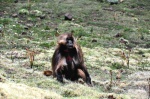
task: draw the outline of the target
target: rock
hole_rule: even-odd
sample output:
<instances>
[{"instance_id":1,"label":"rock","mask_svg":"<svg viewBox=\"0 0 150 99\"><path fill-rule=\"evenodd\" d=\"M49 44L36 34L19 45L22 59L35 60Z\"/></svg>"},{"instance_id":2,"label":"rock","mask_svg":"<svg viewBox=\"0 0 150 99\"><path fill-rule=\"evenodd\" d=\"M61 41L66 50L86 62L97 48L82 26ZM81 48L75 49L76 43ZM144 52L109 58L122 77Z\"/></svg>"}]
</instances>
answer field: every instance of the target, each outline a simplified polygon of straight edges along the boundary
<instances>
[{"instance_id":1,"label":"rock","mask_svg":"<svg viewBox=\"0 0 150 99\"><path fill-rule=\"evenodd\" d=\"M122 43L126 45L130 43L129 42L127 39L121 38L119 39L119 43Z\"/></svg>"},{"instance_id":2,"label":"rock","mask_svg":"<svg viewBox=\"0 0 150 99\"><path fill-rule=\"evenodd\" d=\"M96 0L102 3L105 1L103 0Z\"/></svg>"},{"instance_id":3,"label":"rock","mask_svg":"<svg viewBox=\"0 0 150 99\"><path fill-rule=\"evenodd\" d=\"M120 37L124 36L120 33L117 33L117 35L116 33L114 37L117 37L115 38Z\"/></svg>"},{"instance_id":4,"label":"rock","mask_svg":"<svg viewBox=\"0 0 150 99\"><path fill-rule=\"evenodd\" d=\"M32 22L31 24L29 23L25 25L28 27L33 27L33 26Z\"/></svg>"},{"instance_id":5,"label":"rock","mask_svg":"<svg viewBox=\"0 0 150 99\"><path fill-rule=\"evenodd\" d=\"M97 40L95 39L93 39L92 42L97 42Z\"/></svg>"},{"instance_id":6,"label":"rock","mask_svg":"<svg viewBox=\"0 0 150 99\"><path fill-rule=\"evenodd\" d=\"M70 13L66 13L65 16L65 18L63 19L70 21L72 21L73 17Z\"/></svg>"},{"instance_id":7,"label":"rock","mask_svg":"<svg viewBox=\"0 0 150 99\"><path fill-rule=\"evenodd\" d=\"M13 16L11 17L15 18L19 15L15 13L11 15Z\"/></svg>"},{"instance_id":8,"label":"rock","mask_svg":"<svg viewBox=\"0 0 150 99\"><path fill-rule=\"evenodd\" d=\"M20 34L24 35L27 35L27 32L23 32Z\"/></svg>"},{"instance_id":9,"label":"rock","mask_svg":"<svg viewBox=\"0 0 150 99\"><path fill-rule=\"evenodd\" d=\"M28 30L29 29L26 25L24 28L24 29Z\"/></svg>"},{"instance_id":10,"label":"rock","mask_svg":"<svg viewBox=\"0 0 150 99\"><path fill-rule=\"evenodd\" d=\"M108 99L117 99L112 95L108 95Z\"/></svg>"},{"instance_id":11,"label":"rock","mask_svg":"<svg viewBox=\"0 0 150 99\"><path fill-rule=\"evenodd\" d=\"M44 19L45 18L45 14L42 14L40 17L40 19Z\"/></svg>"},{"instance_id":12,"label":"rock","mask_svg":"<svg viewBox=\"0 0 150 99\"><path fill-rule=\"evenodd\" d=\"M107 8L103 8L103 10L111 11L115 10L111 7Z\"/></svg>"},{"instance_id":13,"label":"rock","mask_svg":"<svg viewBox=\"0 0 150 99\"><path fill-rule=\"evenodd\" d=\"M14 3L18 3L18 0L14 0Z\"/></svg>"},{"instance_id":14,"label":"rock","mask_svg":"<svg viewBox=\"0 0 150 99\"><path fill-rule=\"evenodd\" d=\"M118 4L119 2L119 0L107 0L110 4L111 5Z\"/></svg>"},{"instance_id":15,"label":"rock","mask_svg":"<svg viewBox=\"0 0 150 99\"><path fill-rule=\"evenodd\" d=\"M35 10L31 10L30 14L37 17L42 17L40 16L45 15L41 12L43 11Z\"/></svg>"}]
</instances>

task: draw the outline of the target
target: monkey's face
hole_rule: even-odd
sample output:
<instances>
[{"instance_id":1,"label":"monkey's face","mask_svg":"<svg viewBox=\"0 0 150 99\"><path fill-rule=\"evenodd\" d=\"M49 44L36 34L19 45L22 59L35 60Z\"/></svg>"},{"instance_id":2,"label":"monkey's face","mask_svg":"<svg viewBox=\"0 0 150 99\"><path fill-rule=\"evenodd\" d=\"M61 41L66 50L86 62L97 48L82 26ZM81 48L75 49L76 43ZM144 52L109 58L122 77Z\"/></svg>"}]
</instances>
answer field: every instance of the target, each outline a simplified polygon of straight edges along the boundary
<instances>
[{"instance_id":1,"label":"monkey's face","mask_svg":"<svg viewBox=\"0 0 150 99\"><path fill-rule=\"evenodd\" d=\"M62 47L62 48L73 49L75 46L74 47L75 43L75 39L72 34L68 33L69 34L63 34L59 36L58 41L58 45Z\"/></svg>"},{"instance_id":2,"label":"monkey's face","mask_svg":"<svg viewBox=\"0 0 150 99\"><path fill-rule=\"evenodd\" d=\"M70 49L74 48L74 42L72 37L68 38L66 40L66 46L69 50Z\"/></svg>"}]
</instances>

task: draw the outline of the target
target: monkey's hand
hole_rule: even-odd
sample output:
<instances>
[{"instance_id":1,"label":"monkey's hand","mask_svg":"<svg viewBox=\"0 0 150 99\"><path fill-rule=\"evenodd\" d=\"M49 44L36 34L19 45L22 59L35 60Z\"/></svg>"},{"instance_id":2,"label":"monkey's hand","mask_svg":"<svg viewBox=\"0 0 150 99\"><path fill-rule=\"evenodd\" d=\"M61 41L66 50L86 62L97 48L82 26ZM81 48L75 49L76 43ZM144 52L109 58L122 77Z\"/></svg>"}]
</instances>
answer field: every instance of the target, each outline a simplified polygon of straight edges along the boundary
<instances>
[{"instance_id":1,"label":"monkey's hand","mask_svg":"<svg viewBox=\"0 0 150 99\"><path fill-rule=\"evenodd\" d=\"M63 79L62 75L57 74L56 77L57 75L57 80L62 83L63 83Z\"/></svg>"},{"instance_id":2,"label":"monkey's hand","mask_svg":"<svg viewBox=\"0 0 150 99\"><path fill-rule=\"evenodd\" d=\"M90 86L92 87L91 78L90 77L86 77L86 83Z\"/></svg>"}]
</instances>

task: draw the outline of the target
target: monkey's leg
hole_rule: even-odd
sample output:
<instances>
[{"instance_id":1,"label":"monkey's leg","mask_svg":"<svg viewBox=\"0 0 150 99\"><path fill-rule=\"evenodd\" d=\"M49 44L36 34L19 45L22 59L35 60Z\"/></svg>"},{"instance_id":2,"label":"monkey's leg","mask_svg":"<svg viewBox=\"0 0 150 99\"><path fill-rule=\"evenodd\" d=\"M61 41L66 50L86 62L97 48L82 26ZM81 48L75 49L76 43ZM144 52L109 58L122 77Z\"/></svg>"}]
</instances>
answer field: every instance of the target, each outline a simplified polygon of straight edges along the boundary
<instances>
[{"instance_id":1,"label":"monkey's leg","mask_svg":"<svg viewBox=\"0 0 150 99\"><path fill-rule=\"evenodd\" d=\"M84 72L80 69L77 69L77 73L79 77L81 77L85 82L86 80L86 76Z\"/></svg>"},{"instance_id":2,"label":"monkey's leg","mask_svg":"<svg viewBox=\"0 0 150 99\"><path fill-rule=\"evenodd\" d=\"M91 82L91 78L86 68L84 67L86 66L82 66L81 70L84 72L86 80L85 80L88 85L89 85L93 84Z\"/></svg>"}]
</instances>

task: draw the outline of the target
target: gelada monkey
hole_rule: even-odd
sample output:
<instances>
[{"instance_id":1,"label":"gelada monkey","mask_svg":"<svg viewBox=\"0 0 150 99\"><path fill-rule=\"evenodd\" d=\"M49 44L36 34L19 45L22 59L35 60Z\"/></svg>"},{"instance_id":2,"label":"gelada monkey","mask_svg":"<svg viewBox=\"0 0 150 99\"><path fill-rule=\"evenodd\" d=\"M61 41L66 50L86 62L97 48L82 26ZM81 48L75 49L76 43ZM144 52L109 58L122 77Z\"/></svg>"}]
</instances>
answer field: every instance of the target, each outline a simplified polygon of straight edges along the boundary
<instances>
[{"instance_id":1,"label":"gelada monkey","mask_svg":"<svg viewBox=\"0 0 150 99\"><path fill-rule=\"evenodd\" d=\"M83 55L81 47L77 44L76 40L73 35L72 33L64 33L66 34L61 34L58 38L57 42L57 46L53 55L52 60L52 73L53 77L56 77L58 81L63 82L63 78L65 78L69 80L74 81L79 80L77 79L81 78L89 85L91 85L91 79L86 67L85 63L84 65ZM46 71L45 72L46 74Z\"/></svg>"}]
</instances>

